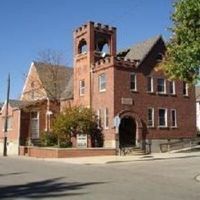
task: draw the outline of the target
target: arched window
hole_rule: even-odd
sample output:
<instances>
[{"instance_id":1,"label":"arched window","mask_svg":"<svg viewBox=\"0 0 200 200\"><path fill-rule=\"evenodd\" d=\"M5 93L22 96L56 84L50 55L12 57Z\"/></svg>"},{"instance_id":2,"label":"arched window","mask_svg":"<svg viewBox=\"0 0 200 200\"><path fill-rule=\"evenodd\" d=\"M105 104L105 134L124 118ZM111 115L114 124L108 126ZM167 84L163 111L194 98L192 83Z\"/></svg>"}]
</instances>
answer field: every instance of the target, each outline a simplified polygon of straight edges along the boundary
<instances>
[{"instance_id":1,"label":"arched window","mask_svg":"<svg viewBox=\"0 0 200 200\"><path fill-rule=\"evenodd\" d=\"M78 53L81 54L82 53L86 53L88 51L87 44L85 40L86 39L82 39L79 43L78 48Z\"/></svg>"},{"instance_id":2,"label":"arched window","mask_svg":"<svg viewBox=\"0 0 200 200\"><path fill-rule=\"evenodd\" d=\"M96 50L97 52L101 52L102 56L109 55L110 53L110 49L109 44L106 38L99 38L96 43Z\"/></svg>"}]
</instances>

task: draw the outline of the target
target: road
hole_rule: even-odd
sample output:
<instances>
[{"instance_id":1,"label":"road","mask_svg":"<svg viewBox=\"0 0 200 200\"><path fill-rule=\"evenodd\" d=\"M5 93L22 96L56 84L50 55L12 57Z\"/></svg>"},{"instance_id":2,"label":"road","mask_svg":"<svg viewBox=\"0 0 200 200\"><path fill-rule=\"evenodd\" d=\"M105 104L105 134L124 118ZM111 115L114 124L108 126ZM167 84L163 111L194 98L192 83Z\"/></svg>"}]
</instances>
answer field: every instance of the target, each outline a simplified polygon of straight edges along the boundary
<instances>
[{"instance_id":1,"label":"road","mask_svg":"<svg viewBox=\"0 0 200 200\"><path fill-rule=\"evenodd\" d=\"M98 165L90 165L70 164L58 162L43 161L34 159L27 159L15 157L0 157L0 199L18 200L29 199L44 199L97 200L200 200L200 183L196 178L200 173L200 157L196 157L177 159L133 162L127 163L104 164Z\"/></svg>"}]
</instances>

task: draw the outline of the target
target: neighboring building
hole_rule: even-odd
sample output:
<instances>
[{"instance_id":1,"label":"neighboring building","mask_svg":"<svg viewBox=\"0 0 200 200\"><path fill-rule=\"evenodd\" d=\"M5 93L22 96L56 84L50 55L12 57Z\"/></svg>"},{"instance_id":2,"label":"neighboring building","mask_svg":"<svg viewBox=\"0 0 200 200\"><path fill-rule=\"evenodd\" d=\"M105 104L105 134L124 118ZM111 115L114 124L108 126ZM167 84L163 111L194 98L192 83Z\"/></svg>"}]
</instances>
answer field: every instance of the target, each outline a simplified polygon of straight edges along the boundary
<instances>
[{"instance_id":1,"label":"neighboring building","mask_svg":"<svg viewBox=\"0 0 200 200\"><path fill-rule=\"evenodd\" d=\"M198 134L200 134L200 86L196 86L196 121L197 119L196 124L197 126Z\"/></svg>"},{"instance_id":2,"label":"neighboring building","mask_svg":"<svg viewBox=\"0 0 200 200\"><path fill-rule=\"evenodd\" d=\"M19 141L20 137L20 114L21 116L20 107L22 106L23 102L18 100L10 100L8 107L7 132L8 141L7 142L7 150L9 153L10 154L18 154ZM3 143L4 137L5 122L6 108L6 102L2 107L1 113L0 130L0 149L3 150L3 146L4 142Z\"/></svg>"},{"instance_id":3,"label":"neighboring building","mask_svg":"<svg viewBox=\"0 0 200 200\"><path fill-rule=\"evenodd\" d=\"M157 36L118 52L116 49L116 29L117 28L97 23L90 22L74 30L74 67L70 68L59 66L55 66L34 62L31 66L22 93L21 102L30 102L19 109L21 113L20 128L20 142L21 144L39 137L42 131L47 131L51 129L51 121L52 115L62 111L66 106L73 105L80 105L92 108L97 114L99 126L102 127L104 136L104 147L109 148L114 148L136 146L144 149L147 141L152 143L153 151L159 151L159 144L171 140L194 137L196 133L195 89L180 81L169 81L165 76L158 66L166 50L165 44L161 36Z\"/></svg>"},{"instance_id":4,"label":"neighboring building","mask_svg":"<svg viewBox=\"0 0 200 200\"><path fill-rule=\"evenodd\" d=\"M56 114L60 112L60 99L65 88L72 76L72 68L68 68L63 66L48 65L43 63L33 62L31 66L27 77L25 83L21 97L21 100L9 100L8 123L8 130L7 134L8 138L8 154L18 154L18 149L19 145L23 145L32 144L39 139L39 137L42 132L51 130L51 125L54 118ZM0 147L2 150L3 146L4 126L6 108L6 102L2 108L1 112L0 129Z\"/></svg>"}]
</instances>

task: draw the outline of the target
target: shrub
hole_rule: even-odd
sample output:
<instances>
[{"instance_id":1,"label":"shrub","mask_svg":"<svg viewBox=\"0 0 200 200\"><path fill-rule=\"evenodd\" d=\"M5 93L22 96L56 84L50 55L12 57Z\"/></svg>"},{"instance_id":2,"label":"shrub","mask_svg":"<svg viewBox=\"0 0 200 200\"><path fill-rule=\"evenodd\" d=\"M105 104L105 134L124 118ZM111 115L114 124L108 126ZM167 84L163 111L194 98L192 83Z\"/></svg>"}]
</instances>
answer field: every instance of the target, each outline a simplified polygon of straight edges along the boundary
<instances>
[{"instance_id":1,"label":"shrub","mask_svg":"<svg viewBox=\"0 0 200 200\"><path fill-rule=\"evenodd\" d=\"M40 134L40 140L41 146L56 146L58 142L57 136L51 132L44 132Z\"/></svg>"},{"instance_id":2,"label":"shrub","mask_svg":"<svg viewBox=\"0 0 200 200\"><path fill-rule=\"evenodd\" d=\"M63 142L66 144L70 144L72 135L75 136L79 133L81 134L83 133L87 134L91 136L92 144L92 146L103 146L103 137L100 129L97 128L97 120L96 116L92 110L88 108L80 107L69 107L64 110L64 112L59 114L56 118L53 125L53 131L56 136L57 136L58 140L58 146L62 147L61 146Z\"/></svg>"}]
</instances>

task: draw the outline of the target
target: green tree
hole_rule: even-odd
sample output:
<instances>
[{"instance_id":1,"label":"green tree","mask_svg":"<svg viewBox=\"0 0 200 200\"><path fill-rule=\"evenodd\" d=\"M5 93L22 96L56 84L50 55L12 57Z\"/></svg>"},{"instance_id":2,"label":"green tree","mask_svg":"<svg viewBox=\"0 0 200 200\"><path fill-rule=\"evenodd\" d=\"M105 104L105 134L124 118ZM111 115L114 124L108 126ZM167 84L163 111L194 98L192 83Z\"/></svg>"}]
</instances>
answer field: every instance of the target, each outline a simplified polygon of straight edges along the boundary
<instances>
[{"instance_id":1,"label":"green tree","mask_svg":"<svg viewBox=\"0 0 200 200\"><path fill-rule=\"evenodd\" d=\"M174 12L172 16L173 27L171 28L172 36L170 41L167 47L167 52L164 61L164 70L169 77L169 78L182 80L192 84L195 84L200 78L199 72L200 62L200 0L177 0L174 4Z\"/></svg>"},{"instance_id":2,"label":"green tree","mask_svg":"<svg viewBox=\"0 0 200 200\"><path fill-rule=\"evenodd\" d=\"M58 146L62 146L62 142L65 142L70 143L71 135L75 136L79 133L83 133L87 134L91 136L91 138L100 139L101 132L98 128L97 125L97 120L96 116L92 110L88 108L82 107L69 107L64 110L64 112L60 113L56 118L53 125L53 134L57 135L58 141ZM102 142L101 140L101 144L95 145L98 146L102 146Z\"/></svg>"}]
</instances>

